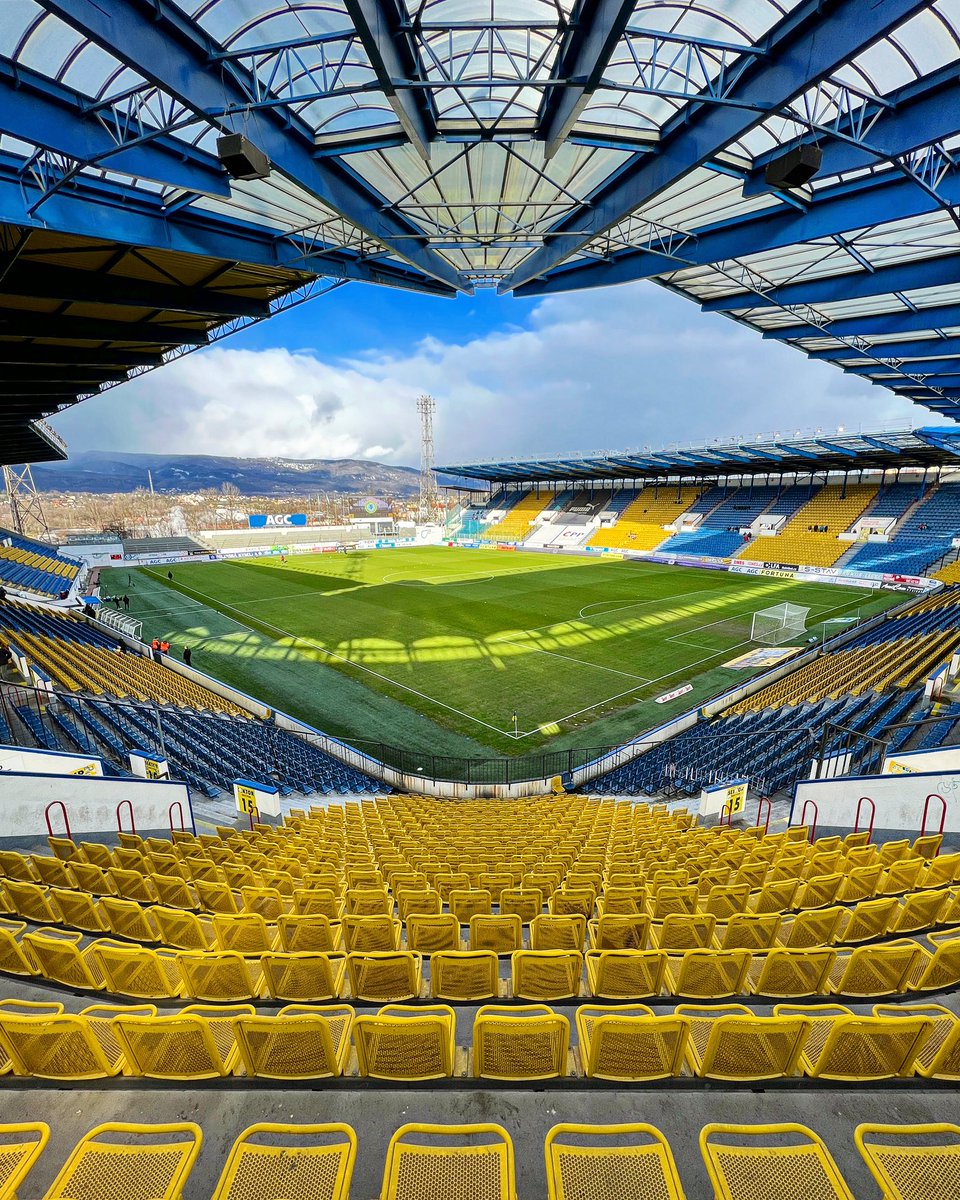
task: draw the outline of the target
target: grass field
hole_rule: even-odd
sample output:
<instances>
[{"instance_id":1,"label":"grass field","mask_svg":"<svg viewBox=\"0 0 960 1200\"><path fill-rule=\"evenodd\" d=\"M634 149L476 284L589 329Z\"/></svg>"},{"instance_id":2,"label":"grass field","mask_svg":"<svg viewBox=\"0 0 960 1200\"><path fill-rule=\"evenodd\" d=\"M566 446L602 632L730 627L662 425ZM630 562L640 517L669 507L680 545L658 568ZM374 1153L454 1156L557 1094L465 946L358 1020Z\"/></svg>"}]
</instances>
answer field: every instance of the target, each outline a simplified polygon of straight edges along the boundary
<instances>
[{"instance_id":1,"label":"grass field","mask_svg":"<svg viewBox=\"0 0 960 1200\"><path fill-rule=\"evenodd\" d=\"M723 664L748 650L752 613L785 600L811 608L808 625L816 633L824 620L868 615L899 600L897 595L652 564L518 553L420 548L295 557L174 566L172 584L163 568L117 569L102 576L103 593L128 592L132 611L144 621L144 638L165 637L175 649L190 644L196 666L338 736L448 754L521 754L540 747L596 746L623 740L751 675ZM664 705L653 699L688 682L694 691Z\"/></svg>"}]
</instances>

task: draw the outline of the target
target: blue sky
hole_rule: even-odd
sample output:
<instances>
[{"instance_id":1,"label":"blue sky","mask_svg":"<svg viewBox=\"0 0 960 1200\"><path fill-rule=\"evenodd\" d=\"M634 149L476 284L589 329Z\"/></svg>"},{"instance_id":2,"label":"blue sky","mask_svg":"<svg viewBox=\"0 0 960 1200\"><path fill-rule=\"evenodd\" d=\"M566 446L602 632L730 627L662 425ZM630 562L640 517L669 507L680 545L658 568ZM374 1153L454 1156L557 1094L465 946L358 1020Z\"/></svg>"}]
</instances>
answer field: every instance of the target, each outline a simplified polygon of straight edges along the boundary
<instances>
[{"instance_id":1,"label":"blue sky","mask_svg":"<svg viewBox=\"0 0 960 1200\"><path fill-rule=\"evenodd\" d=\"M415 465L419 457L416 396L426 391L438 398L437 457L442 464L492 458L659 446L740 434L746 437L811 428L880 429L893 422L928 423L931 415L870 384L805 357L647 282L532 300L518 300L488 291L447 301L393 289L351 284L106 393L55 419L73 452L92 449L307 458L357 457Z\"/></svg>"}]
</instances>

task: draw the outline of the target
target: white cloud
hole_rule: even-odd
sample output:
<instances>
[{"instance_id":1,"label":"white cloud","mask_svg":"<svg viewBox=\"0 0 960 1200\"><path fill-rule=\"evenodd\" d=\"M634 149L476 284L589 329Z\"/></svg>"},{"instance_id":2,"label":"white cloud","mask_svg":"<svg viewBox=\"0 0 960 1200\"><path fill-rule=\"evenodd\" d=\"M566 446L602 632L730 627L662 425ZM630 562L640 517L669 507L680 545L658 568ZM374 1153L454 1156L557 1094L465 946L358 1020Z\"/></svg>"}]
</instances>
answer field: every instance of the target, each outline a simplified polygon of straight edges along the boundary
<instances>
[{"instance_id":1,"label":"white cloud","mask_svg":"<svg viewBox=\"0 0 960 1200\"><path fill-rule=\"evenodd\" d=\"M352 359L323 362L307 349L241 350L224 345L187 357L88 403L56 422L76 447L305 458L369 457L414 465L419 457L415 397L426 390L438 398L437 449L441 461L651 446L736 434L748 435L813 427L881 428L893 420L923 420L922 411L886 392L792 351L722 317L700 314L689 303L649 284L547 298L532 311L527 327L508 326L461 343L449 343L427 334L405 354L386 354L373 347Z\"/></svg>"}]
</instances>

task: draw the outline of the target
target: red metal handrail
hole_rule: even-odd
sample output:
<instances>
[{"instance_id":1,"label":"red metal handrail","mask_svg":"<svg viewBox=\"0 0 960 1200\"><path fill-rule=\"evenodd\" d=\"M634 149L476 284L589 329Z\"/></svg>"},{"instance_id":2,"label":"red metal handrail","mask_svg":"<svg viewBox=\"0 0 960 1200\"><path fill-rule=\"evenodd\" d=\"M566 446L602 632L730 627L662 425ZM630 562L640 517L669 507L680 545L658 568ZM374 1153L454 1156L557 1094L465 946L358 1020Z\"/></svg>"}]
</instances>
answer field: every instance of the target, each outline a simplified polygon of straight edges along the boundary
<instances>
[{"instance_id":1,"label":"red metal handrail","mask_svg":"<svg viewBox=\"0 0 960 1200\"><path fill-rule=\"evenodd\" d=\"M941 805L941 812L940 825L937 833L942 836L944 831L947 813L947 805L945 800L942 795L935 793L927 795L924 806L920 836L922 837L926 835L926 826L929 807L931 800L936 799L940 801Z\"/></svg>"},{"instance_id":2,"label":"red metal handrail","mask_svg":"<svg viewBox=\"0 0 960 1200\"><path fill-rule=\"evenodd\" d=\"M811 844L815 841L819 814L817 804L813 799L809 799L804 802L801 814L800 825L803 826L807 824L806 818L806 814L808 807L812 806L814 811L814 818L812 826L810 826L810 835L809 840Z\"/></svg>"},{"instance_id":3,"label":"red metal handrail","mask_svg":"<svg viewBox=\"0 0 960 1200\"><path fill-rule=\"evenodd\" d=\"M50 810L54 808L59 807L62 813L66 833L66 837L72 841L72 835L67 812L64 801L56 800L49 803L44 810L44 814L49 836L53 837L55 836L50 819Z\"/></svg>"},{"instance_id":4,"label":"red metal handrail","mask_svg":"<svg viewBox=\"0 0 960 1200\"><path fill-rule=\"evenodd\" d=\"M733 812L731 803L729 800L724 802L721 810L718 824L721 826L725 824L732 827L732 818ZM726 813L726 821L724 818L724 813Z\"/></svg>"},{"instance_id":5,"label":"red metal handrail","mask_svg":"<svg viewBox=\"0 0 960 1200\"><path fill-rule=\"evenodd\" d=\"M766 835L769 830L769 826L772 814L772 802L767 796L760 796L759 798L756 825L760 825L760 815L764 805L766 805L766 820L764 826L764 834Z\"/></svg>"},{"instance_id":6,"label":"red metal handrail","mask_svg":"<svg viewBox=\"0 0 960 1200\"><path fill-rule=\"evenodd\" d=\"M868 844L872 839L876 810L875 803L871 797L867 796L861 796L858 802L856 813L854 833L861 831L859 825L862 807L865 802L869 803L871 812L870 818Z\"/></svg>"},{"instance_id":7,"label":"red metal handrail","mask_svg":"<svg viewBox=\"0 0 960 1200\"><path fill-rule=\"evenodd\" d=\"M186 832L182 802L178 800L173 802L169 807L168 812L168 821L172 835L174 831L173 818L174 809L179 810L180 831Z\"/></svg>"},{"instance_id":8,"label":"red metal handrail","mask_svg":"<svg viewBox=\"0 0 960 1200\"><path fill-rule=\"evenodd\" d=\"M121 811L125 805L129 811L130 827L129 832L136 834L136 830L132 802L128 799L119 802L116 808L116 819L118 832L124 832L122 825L121 815Z\"/></svg>"}]
</instances>

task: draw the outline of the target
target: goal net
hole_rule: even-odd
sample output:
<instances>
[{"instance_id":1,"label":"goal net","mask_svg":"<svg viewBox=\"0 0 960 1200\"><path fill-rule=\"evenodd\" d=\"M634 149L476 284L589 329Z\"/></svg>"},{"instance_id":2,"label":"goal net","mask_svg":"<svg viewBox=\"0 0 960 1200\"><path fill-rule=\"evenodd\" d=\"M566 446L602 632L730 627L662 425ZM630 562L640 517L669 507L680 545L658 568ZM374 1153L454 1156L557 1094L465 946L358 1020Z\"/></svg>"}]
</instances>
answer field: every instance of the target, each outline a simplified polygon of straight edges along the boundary
<instances>
[{"instance_id":1,"label":"goal net","mask_svg":"<svg viewBox=\"0 0 960 1200\"><path fill-rule=\"evenodd\" d=\"M810 608L787 603L782 603L773 607L755 612L752 619L751 640L766 645L780 645L801 637L806 631L806 621Z\"/></svg>"}]
</instances>

